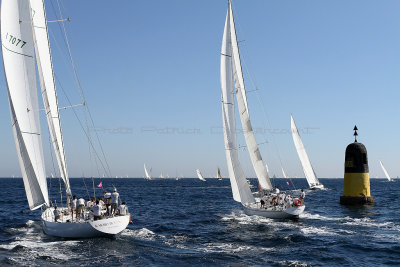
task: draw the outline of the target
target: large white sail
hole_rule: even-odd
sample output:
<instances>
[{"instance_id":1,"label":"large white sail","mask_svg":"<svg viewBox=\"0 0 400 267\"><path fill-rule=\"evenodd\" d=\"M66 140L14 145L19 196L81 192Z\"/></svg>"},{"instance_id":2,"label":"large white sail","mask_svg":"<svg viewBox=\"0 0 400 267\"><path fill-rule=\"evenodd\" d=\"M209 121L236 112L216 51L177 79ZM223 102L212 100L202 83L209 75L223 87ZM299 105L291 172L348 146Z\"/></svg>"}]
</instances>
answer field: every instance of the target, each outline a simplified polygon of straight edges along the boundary
<instances>
[{"instance_id":1,"label":"large white sail","mask_svg":"<svg viewBox=\"0 0 400 267\"><path fill-rule=\"evenodd\" d=\"M45 204L49 204L42 145L39 115L39 109L36 82L36 76L34 56L34 48L31 17L31 10L29 1L23 0L3 0L1 4L1 34L2 50L4 69L7 83L12 125L23 179L28 202L30 209L36 209Z\"/></svg>"},{"instance_id":2,"label":"large white sail","mask_svg":"<svg viewBox=\"0 0 400 267\"><path fill-rule=\"evenodd\" d=\"M230 16L229 20L230 26L230 35L232 50L233 65L234 69L233 71L234 73L236 92L239 113L244 135L251 161L260 185L262 189L268 190L272 190L273 187L262 159L259 149L252 127L249 113L242 69L239 50L236 33L235 26L231 4L229 1L229 10Z\"/></svg>"},{"instance_id":3,"label":"large white sail","mask_svg":"<svg viewBox=\"0 0 400 267\"><path fill-rule=\"evenodd\" d=\"M231 11L230 13L230 6L227 14L226 19L222 43L221 54L220 73L221 77L222 113L224 140L227 163L231 186L233 197L234 200L242 203L243 204L253 203L255 201L248 184L238 158L236 131L236 126L234 98L232 71L232 48L230 34L231 33L230 26L230 21Z\"/></svg>"},{"instance_id":4,"label":"large white sail","mask_svg":"<svg viewBox=\"0 0 400 267\"><path fill-rule=\"evenodd\" d=\"M147 169L145 164L144 163L145 176L146 174L146 179L151 180L152 180L152 178L149 173Z\"/></svg>"},{"instance_id":5,"label":"large white sail","mask_svg":"<svg viewBox=\"0 0 400 267\"><path fill-rule=\"evenodd\" d=\"M198 176L198 178L202 181L206 181L206 180L201 173L199 169L197 169L196 172Z\"/></svg>"},{"instance_id":6,"label":"large white sail","mask_svg":"<svg viewBox=\"0 0 400 267\"><path fill-rule=\"evenodd\" d=\"M44 4L43 0L29 0L31 5L32 13L33 28L36 57L43 101L46 113L49 130L58 164L61 176L64 182L67 196L71 198L71 192L66 164L64 148L58 104L54 78L53 68L50 50L46 18Z\"/></svg>"},{"instance_id":7,"label":"large white sail","mask_svg":"<svg viewBox=\"0 0 400 267\"><path fill-rule=\"evenodd\" d=\"M386 177L389 181L393 181L392 180L386 169L383 164L382 161L379 161L382 169Z\"/></svg>"},{"instance_id":8,"label":"large white sail","mask_svg":"<svg viewBox=\"0 0 400 267\"><path fill-rule=\"evenodd\" d=\"M299 157L302 165L303 171L306 177L308 183L310 187L312 187L320 183L316 176L308 156L303 143L300 135L294 120L293 116L291 114L291 128L293 140Z\"/></svg>"}]
</instances>

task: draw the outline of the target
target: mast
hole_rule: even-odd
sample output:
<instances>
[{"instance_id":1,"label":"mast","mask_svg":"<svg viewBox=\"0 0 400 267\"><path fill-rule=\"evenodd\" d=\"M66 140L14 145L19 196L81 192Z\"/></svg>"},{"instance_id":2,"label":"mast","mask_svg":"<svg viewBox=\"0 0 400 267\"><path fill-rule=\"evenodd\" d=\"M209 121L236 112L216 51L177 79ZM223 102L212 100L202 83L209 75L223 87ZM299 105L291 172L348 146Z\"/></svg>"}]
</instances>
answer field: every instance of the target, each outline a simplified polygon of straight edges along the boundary
<instances>
[{"instance_id":1,"label":"mast","mask_svg":"<svg viewBox=\"0 0 400 267\"><path fill-rule=\"evenodd\" d=\"M229 0L230 26L230 35L232 51L234 80L235 81L236 95L240 119L251 161L260 185L263 190L272 190L273 188L272 184L265 166L263 162L261 154L252 128L248 106L243 74L236 32L231 2Z\"/></svg>"},{"instance_id":2,"label":"mast","mask_svg":"<svg viewBox=\"0 0 400 267\"><path fill-rule=\"evenodd\" d=\"M67 198L67 202L72 196L67 169L64 148L60 118L56 89L54 79L54 74L49 41L47 24L44 4L43 0L29 0L31 5L32 11L33 30L37 64L41 88L42 97L45 109L48 126L60 173L62 180L64 181Z\"/></svg>"},{"instance_id":3,"label":"mast","mask_svg":"<svg viewBox=\"0 0 400 267\"><path fill-rule=\"evenodd\" d=\"M29 1L3 0L1 4L1 36L3 63L7 86L13 132L17 150L18 157L29 207L32 211L44 205L49 205L48 193L42 144L37 91L36 82L36 76L34 56L34 47L32 27L31 10Z\"/></svg>"}]
</instances>

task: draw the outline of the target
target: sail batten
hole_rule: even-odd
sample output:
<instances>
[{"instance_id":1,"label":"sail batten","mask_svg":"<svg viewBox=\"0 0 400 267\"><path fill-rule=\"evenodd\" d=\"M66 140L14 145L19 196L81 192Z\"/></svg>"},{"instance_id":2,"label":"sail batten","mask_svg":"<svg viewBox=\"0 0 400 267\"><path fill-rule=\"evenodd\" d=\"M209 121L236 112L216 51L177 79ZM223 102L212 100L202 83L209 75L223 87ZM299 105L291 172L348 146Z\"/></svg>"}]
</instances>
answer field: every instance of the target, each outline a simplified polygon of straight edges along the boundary
<instances>
[{"instance_id":1,"label":"sail batten","mask_svg":"<svg viewBox=\"0 0 400 267\"><path fill-rule=\"evenodd\" d=\"M4 70L6 78L12 125L19 161L28 203L30 209L36 209L44 205L49 205L47 185L41 135L38 98L37 94L32 25L31 10L29 1L19 0L3 0L1 4L1 39Z\"/></svg>"},{"instance_id":2,"label":"sail batten","mask_svg":"<svg viewBox=\"0 0 400 267\"><path fill-rule=\"evenodd\" d=\"M303 171L306 177L306 179L310 187L314 186L320 183L317 177L316 176L308 156L303 143L297 127L294 120L293 116L291 116L291 128L293 140L299 157L302 165Z\"/></svg>"}]
</instances>

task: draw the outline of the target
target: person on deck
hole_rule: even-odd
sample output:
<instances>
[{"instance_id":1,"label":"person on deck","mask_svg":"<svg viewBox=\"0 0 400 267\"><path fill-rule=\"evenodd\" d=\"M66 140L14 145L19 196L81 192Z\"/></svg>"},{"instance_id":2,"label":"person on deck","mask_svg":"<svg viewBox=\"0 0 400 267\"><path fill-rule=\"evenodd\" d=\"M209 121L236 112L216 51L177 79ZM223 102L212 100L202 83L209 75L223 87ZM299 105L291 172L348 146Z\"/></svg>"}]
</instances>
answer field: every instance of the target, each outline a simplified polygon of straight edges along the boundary
<instances>
[{"instance_id":1,"label":"person on deck","mask_svg":"<svg viewBox=\"0 0 400 267\"><path fill-rule=\"evenodd\" d=\"M127 207L125 202L122 202L118 209L118 214L122 216L124 215L128 215L128 214L130 215L128 208L129 207ZM131 219L131 215L129 218L129 222L132 223Z\"/></svg>"},{"instance_id":2,"label":"person on deck","mask_svg":"<svg viewBox=\"0 0 400 267\"><path fill-rule=\"evenodd\" d=\"M119 193L118 193L116 188L114 188L114 192L112 193L111 208L111 215L114 215L116 212L118 207Z\"/></svg>"},{"instance_id":3,"label":"person on deck","mask_svg":"<svg viewBox=\"0 0 400 267\"><path fill-rule=\"evenodd\" d=\"M260 203L261 203L261 207L262 209L267 201L268 197L269 196L265 195L261 198Z\"/></svg>"},{"instance_id":4,"label":"person on deck","mask_svg":"<svg viewBox=\"0 0 400 267\"><path fill-rule=\"evenodd\" d=\"M55 205L53 213L54 214L55 222L57 222L60 218L61 220L61 215L60 210L57 209L57 205L56 207Z\"/></svg>"},{"instance_id":5,"label":"person on deck","mask_svg":"<svg viewBox=\"0 0 400 267\"><path fill-rule=\"evenodd\" d=\"M303 200L305 197L305 193L303 189L302 188L300 197L302 201L303 201Z\"/></svg>"},{"instance_id":6,"label":"person on deck","mask_svg":"<svg viewBox=\"0 0 400 267\"><path fill-rule=\"evenodd\" d=\"M92 207L94 203L92 201L90 197L89 197L87 202L86 203L86 210L88 210L88 212L91 208L91 205Z\"/></svg>"},{"instance_id":7,"label":"person on deck","mask_svg":"<svg viewBox=\"0 0 400 267\"><path fill-rule=\"evenodd\" d=\"M280 192L279 188L277 186L275 189L275 194L279 194Z\"/></svg>"},{"instance_id":8,"label":"person on deck","mask_svg":"<svg viewBox=\"0 0 400 267\"><path fill-rule=\"evenodd\" d=\"M70 206L71 208L71 216L73 222L74 214L75 210L76 212L77 202L76 196L75 194L71 200Z\"/></svg>"},{"instance_id":9,"label":"person on deck","mask_svg":"<svg viewBox=\"0 0 400 267\"><path fill-rule=\"evenodd\" d=\"M78 201L78 205L76 210L76 214L77 220L80 220L81 214L83 214L84 213L85 201L83 198L79 198Z\"/></svg>"},{"instance_id":10,"label":"person on deck","mask_svg":"<svg viewBox=\"0 0 400 267\"><path fill-rule=\"evenodd\" d=\"M99 204L99 200L96 200L95 206L94 204L92 207L92 211L94 216L94 220L98 220L102 219L101 210L101 206Z\"/></svg>"},{"instance_id":11,"label":"person on deck","mask_svg":"<svg viewBox=\"0 0 400 267\"><path fill-rule=\"evenodd\" d=\"M107 192L106 190L104 193L104 201L106 210L106 214L109 215L110 215L109 212L109 208L111 204L111 193Z\"/></svg>"}]
</instances>

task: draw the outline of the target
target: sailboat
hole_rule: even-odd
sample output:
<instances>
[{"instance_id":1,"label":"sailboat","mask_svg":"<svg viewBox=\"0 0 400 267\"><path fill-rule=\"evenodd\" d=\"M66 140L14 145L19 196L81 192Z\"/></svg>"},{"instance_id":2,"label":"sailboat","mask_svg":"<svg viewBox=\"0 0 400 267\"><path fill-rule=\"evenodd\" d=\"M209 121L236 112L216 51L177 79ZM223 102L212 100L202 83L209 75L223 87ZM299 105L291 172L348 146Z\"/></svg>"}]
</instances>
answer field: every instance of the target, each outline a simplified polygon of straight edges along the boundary
<instances>
[{"instance_id":1,"label":"sailboat","mask_svg":"<svg viewBox=\"0 0 400 267\"><path fill-rule=\"evenodd\" d=\"M198 178L202 181L206 181L206 180L203 176L199 169L196 169L196 171Z\"/></svg>"},{"instance_id":2,"label":"sailboat","mask_svg":"<svg viewBox=\"0 0 400 267\"><path fill-rule=\"evenodd\" d=\"M9 103L14 137L28 203L31 210L42 208L41 218L44 232L49 235L59 237L76 238L91 237L117 234L126 228L129 222L129 215L97 220L72 221L67 207L58 209L64 214L57 223L54 217L54 207L50 205L49 195L47 185L43 152L36 81L36 73L35 62L37 67L43 102L45 108L48 126L58 164L58 168L64 183L68 202L72 195L68 177L60 119L54 80L54 76L49 44L47 25L43 0L27 0L23 1L9 0L2 0L1 5L1 35L3 62L7 85Z\"/></svg>"},{"instance_id":3,"label":"sailboat","mask_svg":"<svg viewBox=\"0 0 400 267\"><path fill-rule=\"evenodd\" d=\"M285 207L277 206L269 206L263 207L257 202L252 193L239 160L238 151L235 110L235 101L234 96L236 96L240 119L246 143L252 164L256 174L260 188L265 191L271 191L273 187L260 153L251 124L242 69L238 43L237 39L231 1L229 0L228 8L223 36L221 52L221 63L220 67L221 77L222 105L222 114L225 150L232 192L234 200L242 204L246 214L263 216L269 218L287 218L296 217L304 211L305 205Z\"/></svg>"},{"instance_id":4,"label":"sailboat","mask_svg":"<svg viewBox=\"0 0 400 267\"><path fill-rule=\"evenodd\" d=\"M145 164L144 163L145 177L146 175L145 179L148 180L152 180L152 178L147 169ZM151 168L150 171L151 173Z\"/></svg>"},{"instance_id":5,"label":"sailboat","mask_svg":"<svg viewBox=\"0 0 400 267\"><path fill-rule=\"evenodd\" d=\"M385 175L389 182L390 181L394 181L389 175L387 171L382 162L383 161L379 161L381 167Z\"/></svg>"},{"instance_id":6,"label":"sailboat","mask_svg":"<svg viewBox=\"0 0 400 267\"><path fill-rule=\"evenodd\" d=\"M164 179L165 179L165 177L163 173L161 173L159 177L159 178Z\"/></svg>"},{"instance_id":7,"label":"sailboat","mask_svg":"<svg viewBox=\"0 0 400 267\"><path fill-rule=\"evenodd\" d=\"M216 178L219 180L222 180L221 171L220 173L220 168L217 169L217 174Z\"/></svg>"},{"instance_id":8,"label":"sailboat","mask_svg":"<svg viewBox=\"0 0 400 267\"><path fill-rule=\"evenodd\" d=\"M293 116L291 114L291 128L293 140L299 157L302 165L303 171L310 189L320 189L324 188L323 184L319 182L318 178L317 178L306 151L300 135L297 127L294 120Z\"/></svg>"}]
</instances>

